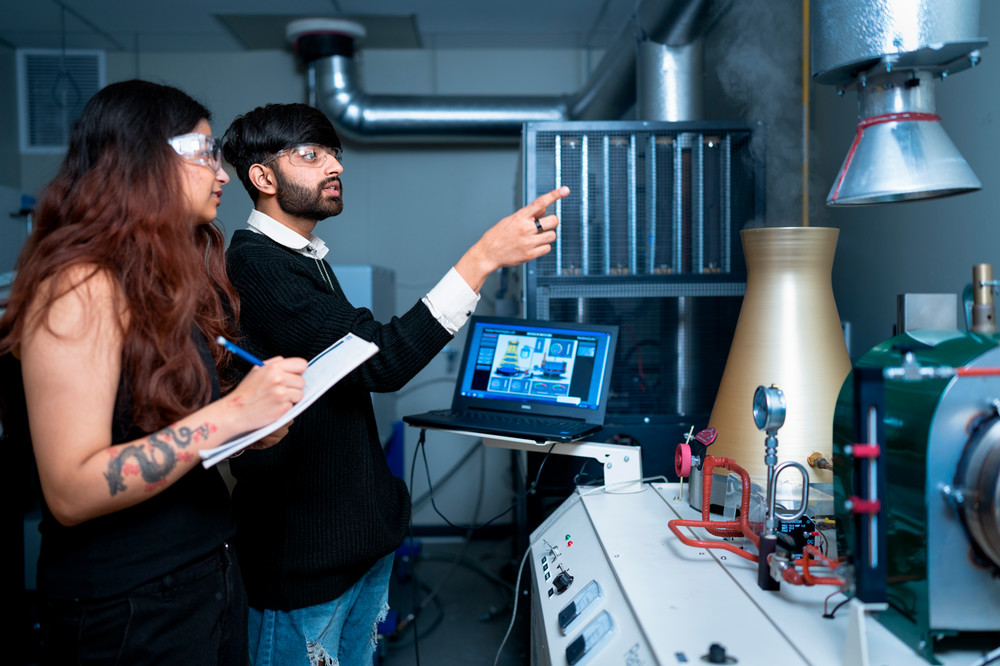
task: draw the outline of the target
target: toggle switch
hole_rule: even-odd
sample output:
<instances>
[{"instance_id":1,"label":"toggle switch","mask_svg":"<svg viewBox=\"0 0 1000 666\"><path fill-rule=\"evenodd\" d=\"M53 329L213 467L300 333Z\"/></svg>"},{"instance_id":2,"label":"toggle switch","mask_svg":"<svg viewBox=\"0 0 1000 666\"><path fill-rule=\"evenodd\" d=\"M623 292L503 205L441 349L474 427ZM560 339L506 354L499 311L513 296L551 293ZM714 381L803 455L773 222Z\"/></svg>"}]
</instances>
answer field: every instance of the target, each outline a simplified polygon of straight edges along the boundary
<instances>
[{"instance_id":1,"label":"toggle switch","mask_svg":"<svg viewBox=\"0 0 1000 666\"><path fill-rule=\"evenodd\" d=\"M565 571L561 571L553 580L553 584L558 594L562 594L572 583L574 579L572 575Z\"/></svg>"}]
</instances>

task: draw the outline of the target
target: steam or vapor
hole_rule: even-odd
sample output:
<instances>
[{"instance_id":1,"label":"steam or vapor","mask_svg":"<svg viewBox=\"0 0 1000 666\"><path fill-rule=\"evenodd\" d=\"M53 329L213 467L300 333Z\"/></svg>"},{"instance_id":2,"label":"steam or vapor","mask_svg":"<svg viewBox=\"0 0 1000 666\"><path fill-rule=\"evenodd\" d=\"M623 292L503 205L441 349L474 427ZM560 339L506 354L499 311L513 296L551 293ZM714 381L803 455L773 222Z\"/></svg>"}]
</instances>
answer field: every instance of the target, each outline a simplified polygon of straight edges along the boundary
<instances>
[{"instance_id":1,"label":"steam or vapor","mask_svg":"<svg viewBox=\"0 0 1000 666\"><path fill-rule=\"evenodd\" d=\"M717 72L724 93L741 107L746 120L756 131L750 150L759 158L763 156L766 166L765 220L756 220L755 226L794 226L802 224L803 107L802 102L802 4L795 0L737 0L717 25L714 48L718 53L710 54L709 61L718 63ZM810 215L826 195L810 183Z\"/></svg>"}]
</instances>

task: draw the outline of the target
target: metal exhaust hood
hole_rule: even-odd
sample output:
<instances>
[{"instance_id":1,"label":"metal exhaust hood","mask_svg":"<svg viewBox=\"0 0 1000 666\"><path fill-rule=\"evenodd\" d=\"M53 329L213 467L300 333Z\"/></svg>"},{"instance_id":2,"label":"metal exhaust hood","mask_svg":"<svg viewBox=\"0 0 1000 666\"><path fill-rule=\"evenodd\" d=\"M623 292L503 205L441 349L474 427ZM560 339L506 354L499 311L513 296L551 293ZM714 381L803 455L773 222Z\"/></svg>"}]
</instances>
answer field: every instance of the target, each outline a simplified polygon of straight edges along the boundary
<instances>
[{"instance_id":1,"label":"metal exhaust hood","mask_svg":"<svg viewBox=\"0 0 1000 666\"><path fill-rule=\"evenodd\" d=\"M910 0L813 0L812 45L812 77L819 83L836 85L841 95L850 89L858 92L858 122L856 135L826 201L830 206L874 204L949 196L980 189L982 185L948 136L935 109L935 81L978 64L980 57L979 51L988 41L978 36L980 0L925 0L915 4Z\"/></svg>"},{"instance_id":2,"label":"metal exhaust hood","mask_svg":"<svg viewBox=\"0 0 1000 666\"><path fill-rule=\"evenodd\" d=\"M934 108L933 99L934 84L928 71L909 74L889 85L866 86L859 89L859 121L856 135L827 199L829 205L857 205L882 203L948 196L981 189L981 184L947 134Z\"/></svg>"}]
</instances>

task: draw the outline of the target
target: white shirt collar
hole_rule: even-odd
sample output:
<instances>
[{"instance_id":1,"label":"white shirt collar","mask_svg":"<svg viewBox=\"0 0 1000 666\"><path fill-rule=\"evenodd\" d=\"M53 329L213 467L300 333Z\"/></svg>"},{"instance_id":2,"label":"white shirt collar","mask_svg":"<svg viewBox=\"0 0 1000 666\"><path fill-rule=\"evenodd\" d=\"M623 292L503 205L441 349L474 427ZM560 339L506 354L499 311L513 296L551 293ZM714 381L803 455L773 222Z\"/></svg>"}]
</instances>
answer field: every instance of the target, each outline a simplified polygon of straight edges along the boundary
<instances>
[{"instance_id":1,"label":"white shirt collar","mask_svg":"<svg viewBox=\"0 0 1000 666\"><path fill-rule=\"evenodd\" d=\"M307 239L292 230L266 214L254 209L250 214L247 223L251 230L266 236L277 243L306 256L323 259L327 253L329 249L323 240L313 234Z\"/></svg>"}]
</instances>

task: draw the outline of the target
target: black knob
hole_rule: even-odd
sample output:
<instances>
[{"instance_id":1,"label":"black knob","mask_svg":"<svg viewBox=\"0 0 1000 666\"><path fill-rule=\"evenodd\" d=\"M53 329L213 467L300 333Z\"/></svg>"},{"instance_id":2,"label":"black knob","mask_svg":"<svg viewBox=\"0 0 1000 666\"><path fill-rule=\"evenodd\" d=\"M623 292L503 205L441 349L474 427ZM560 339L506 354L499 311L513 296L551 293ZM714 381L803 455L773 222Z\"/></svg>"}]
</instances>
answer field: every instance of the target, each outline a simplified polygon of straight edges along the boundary
<instances>
[{"instance_id":1,"label":"black knob","mask_svg":"<svg viewBox=\"0 0 1000 666\"><path fill-rule=\"evenodd\" d=\"M553 578L553 585L555 588L557 593L561 594L570 586L574 579L568 572L563 571Z\"/></svg>"},{"instance_id":2,"label":"black knob","mask_svg":"<svg viewBox=\"0 0 1000 666\"><path fill-rule=\"evenodd\" d=\"M714 643L710 645L706 661L712 664L726 664L728 661L725 648L720 644Z\"/></svg>"}]
</instances>

